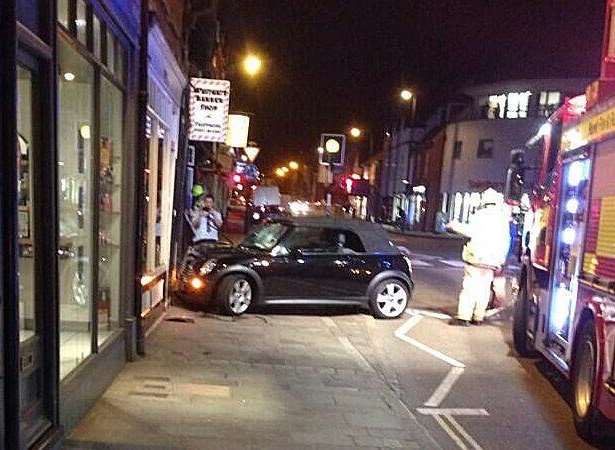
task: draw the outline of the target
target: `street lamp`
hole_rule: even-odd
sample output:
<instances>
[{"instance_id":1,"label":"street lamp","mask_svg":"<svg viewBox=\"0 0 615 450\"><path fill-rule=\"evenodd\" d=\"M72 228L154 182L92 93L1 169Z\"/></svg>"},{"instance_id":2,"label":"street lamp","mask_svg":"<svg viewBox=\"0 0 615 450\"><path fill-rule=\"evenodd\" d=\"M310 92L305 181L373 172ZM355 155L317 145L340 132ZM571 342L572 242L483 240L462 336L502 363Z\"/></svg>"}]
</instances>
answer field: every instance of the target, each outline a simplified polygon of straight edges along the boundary
<instances>
[{"instance_id":1,"label":"street lamp","mask_svg":"<svg viewBox=\"0 0 615 450\"><path fill-rule=\"evenodd\" d=\"M286 174L286 173L282 168L278 168L275 170L275 174L276 176L281 178L285 176Z\"/></svg>"},{"instance_id":2,"label":"street lamp","mask_svg":"<svg viewBox=\"0 0 615 450\"><path fill-rule=\"evenodd\" d=\"M288 165L288 167L292 170L298 170L299 168L299 164L295 161L290 161Z\"/></svg>"},{"instance_id":3,"label":"street lamp","mask_svg":"<svg viewBox=\"0 0 615 450\"><path fill-rule=\"evenodd\" d=\"M362 133L361 129L360 129L356 127L352 127L350 131L351 136L355 138L359 138L360 137Z\"/></svg>"},{"instance_id":4,"label":"street lamp","mask_svg":"<svg viewBox=\"0 0 615 450\"><path fill-rule=\"evenodd\" d=\"M317 149L317 151L320 155L324 154L325 149L321 146L320 145Z\"/></svg>"},{"instance_id":5,"label":"street lamp","mask_svg":"<svg viewBox=\"0 0 615 450\"><path fill-rule=\"evenodd\" d=\"M242 64L244 72L251 77L255 76L261 71L263 63L261 58L254 54L248 54L243 60Z\"/></svg>"},{"instance_id":6,"label":"street lamp","mask_svg":"<svg viewBox=\"0 0 615 450\"><path fill-rule=\"evenodd\" d=\"M285 174L289 172L289 168L285 166L280 169L285 173L283 174Z\"/></svg>"}]
</instances>

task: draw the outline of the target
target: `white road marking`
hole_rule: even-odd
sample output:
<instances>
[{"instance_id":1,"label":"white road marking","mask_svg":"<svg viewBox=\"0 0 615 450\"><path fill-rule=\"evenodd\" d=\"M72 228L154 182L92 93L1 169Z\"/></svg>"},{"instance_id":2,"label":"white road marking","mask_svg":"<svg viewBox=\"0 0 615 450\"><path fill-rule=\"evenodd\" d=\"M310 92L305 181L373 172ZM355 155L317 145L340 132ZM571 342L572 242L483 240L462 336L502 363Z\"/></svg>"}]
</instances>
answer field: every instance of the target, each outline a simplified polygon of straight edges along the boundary
<instances>
[{"instance_id":1,"label":"white road marking","mask_svg":"<svg viewBox=\"0 0 615 450\"><path fill-rule=\"evenodd\" d=\"M481 408L417 408L417 412L424 415L444 415L467 416L489 416L489 413L485 409Z\"/></svg>"},{"instance_id":2,"label":"white road marking","mask_svg":"<svg viewBox=\"0 0 615 450\"><path fill-rule=\"evenodd\" d=\"M441 262L447 265L457 268L463 268L465 265L466 264L462 261L456 260L441 260Z\"/></svg>"},{"instance_id":3,"label":"white road marking","mask_svg":"<svg viewBox=\"0 0 615 450\"><path fill-rule=\"evenodd\" d=\"M424 405L430 407L438 407L441 403L446 397L451 390L453 386L459 378L464 371L464 369L459 367L452 367L446 377L442 381L441 383Z\"/></svg>"},{"instance_id":4,"label":"white road marking","mask_svg":"<svg viewBox=\"0 0 615 450\"><path fill-rule=\"evenodd\" d=\"M444 415L454 427L469 444L476 450L483 450L482 448L462 426L450 415Z\"/></svg>"},{"instance_id":5,"label":"white road marking","mask_svg":"<svg viewBox=\"0 0 615 450\"><path fill-rule=\"evenodd\" d=\"M406 342L422 351L426 352L436 358L441 360L450 365L456 367L465 368L464 364L438 351L414 339L407 336L407 332L420 322L422 316L417 314L412 317L400 327L394 333L397 338Z\"/></svg>"},{"instance_id":6,"label":"white road marking","mask_svg":"<svg viewBox=\"0 0 615 450\"><path fill-rule=\"evenodd\" d=\"M451 316L447 314L441 313L434 311L419 309L408 308L405 312L410 315L416 315L418 314L424 316L443 320L447 320L451 319Z\"/></svg>"},{"instance_id":7,"label":"white road marking","mask_svg":"<svg viewBox=\"0 0 615 450\"><path fill-rule=\"evenodd\" d=\"M445 314L429 311L408 309L404 311L411 316L406 322L395 331L394 335L399 339L453 366L437 388L425 403L428 408L416 408L418 413L433 417L439 425L457 445L462 450L469 450L462 438L466 440L473 450L484 450L469 434L452 416L456 415L465 416L489 416L488 412L482 408L436 408L442 403L462 374L465 368L464 364L408 336L407 333L419 323L423 316L444 320L450 317ZM444 418L448 419L457 432L457 433L447 424Z\"/></svg>"},{"instance_id":8,"label":"white road marking","mask_svg":"<svg viewBox=\"0 0 615 450\"><path fill-rule=\"evenodd\" d=\"M460 449L464 450L468 450L468 448L465 444L459 437L448 425L443 419L443 418L438 415L433 415L434 418L438 424L449 436L457 445Z\"/></svg>"}]
</instances>

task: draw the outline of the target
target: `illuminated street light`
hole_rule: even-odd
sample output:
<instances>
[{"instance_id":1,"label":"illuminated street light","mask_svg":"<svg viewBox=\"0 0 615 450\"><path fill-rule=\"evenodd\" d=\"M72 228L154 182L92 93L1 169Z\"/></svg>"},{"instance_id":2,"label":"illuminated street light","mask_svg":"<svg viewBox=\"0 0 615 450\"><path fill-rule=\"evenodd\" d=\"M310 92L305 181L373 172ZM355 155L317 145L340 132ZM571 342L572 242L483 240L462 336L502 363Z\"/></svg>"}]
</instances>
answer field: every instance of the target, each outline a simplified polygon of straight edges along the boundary
<instances>
[{"instance_id":1,"label":"illuminated street light","mask_svg":"<svg viewBox=\"0 0 615 450\"><path fill-rule=\"evenodd\" d=\"M407 89L403 89L400 93L400 96L402 100L406 102L411 100L413 98L413 94L411 91Z\"/></svg>"},{"instance_id":2,"label":"illuminated street light","mask_svg":"<svg viewBox=\"0 0 615 450\"><path fill-rule=\"evenodd\" d=\"M340 151L340 143L335 139L328 139L325 144L325 148L327 152L328 153L332 154L337 153Z\"/></svg>"},{"instance_id":3,"label":"illuminated street light","mask_svg":"<svg viewBox=\"0 0 615 450\"><path fill-rule=\"evenodd\" d=\"M320 155L324 154L325 149L321 146L319 146L317 150L319 154L322 154Z\"/></svg>"},{"instance_id":4,"label":"illuminated street light","mask_svg":"<svg viewBox=\"0 0 615 450\"><path fill-rule=\"evenodd\" d=\"M285 174L289 172L289 168L285 166L280 169L285 173Z\"/></svg>"},{"instance_id":5,"label":"illuminated street light","mask_svg":"<svg viewBox=\"0 0 615 450\"><path fill-rule=\"evenodd\" d=\"M286 174L286 172L281 168L277 168L275 171L276 176L280 177L284 177Z\"/></svg>"},{"instance_id":6,"label":"illuminated street light","mask_svg":"<svg viewBox=\"0 0 615 450\"><path fill-rule=\"evenodd\" d=\"M357 138L361 136L362 132L359 128L355 127L353 127L352 129L351 127L350 133L352 137Z\"/></svg>"},{"instance_id":7,"label":"illuminated street light","mask_svg":"<svg viewBox=\"0 0 615 450\"><path fill-rule=\"evenodd\" d=\"M248 54L244 59L242 64L244 70L246 74L252 77L257 75L261 71L263 62L262 62L261 58L254 54Z\"/></svg>"},{"instance_id":8,"label":"illuminated street light","mask_svg":"<svg viewBox=\"0 0 615 450\"><path fill-rule=\"evenodd\" d=\"M288 167L292 170L298 170L299 168L299 164L295 161L290 161L288 165Z\"/></svg>"}]
</instances>

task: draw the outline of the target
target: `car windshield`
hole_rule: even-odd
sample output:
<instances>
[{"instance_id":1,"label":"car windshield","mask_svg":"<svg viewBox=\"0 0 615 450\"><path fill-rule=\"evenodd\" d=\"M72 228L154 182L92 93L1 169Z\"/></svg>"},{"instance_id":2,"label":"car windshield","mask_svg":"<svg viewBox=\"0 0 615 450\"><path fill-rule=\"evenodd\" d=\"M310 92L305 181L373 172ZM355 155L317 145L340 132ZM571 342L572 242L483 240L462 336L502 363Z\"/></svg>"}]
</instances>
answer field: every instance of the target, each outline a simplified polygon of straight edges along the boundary
<instances>
[{"instance_id":1,"label":"car windshield","mask_svg":"<svg viewBox=\"0 0 615 450\"><path fill-rule=\"evenodd\" d=\"M268 251L273 249L284 235L288 229L288 226L280 223L272 223L256 230L245 238L240 245L241 247L253 248L261 250L266 250Z\"/></svg>"}]
</instances>

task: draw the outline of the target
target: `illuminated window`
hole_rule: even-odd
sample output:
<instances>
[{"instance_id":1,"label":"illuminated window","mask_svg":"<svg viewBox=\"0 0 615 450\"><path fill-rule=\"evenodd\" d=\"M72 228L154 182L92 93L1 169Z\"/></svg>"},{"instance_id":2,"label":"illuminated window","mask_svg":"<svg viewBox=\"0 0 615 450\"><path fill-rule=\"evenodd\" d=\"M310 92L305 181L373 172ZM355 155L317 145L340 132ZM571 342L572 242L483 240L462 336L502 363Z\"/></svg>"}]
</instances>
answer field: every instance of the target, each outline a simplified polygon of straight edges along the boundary
<instances>
[{"instance_id":1,"label":"illuminated window","mask_svg":"<svg viewBox=\"0 0 615 450\"><path fill-rule=\"evenodd\" d=\"M480 139L477 150L477 159L491 159L493 156L493 139Z\"/></svg>"},{"instance_id":2,"label":"illuminated window","mask_svg":"<svg viewBox=\"0 0 615 450\"><path fill-rule=\"evenodd\" d=\"M488 103L487 118L491 119L504 118L504 114L506 105L506 94L500 95L493 95L489 96Z\"/></svg>"},{"instance_id":3,"label":"illuminated window","mask_svg":"<svg viewBox=\"0 0 615 450\"><path fill-rule=\"evenodd\" d=\"M506 118L527 118L528 113L529 99L531 95L529 91L517 93L515 92L507 94L507 101Z\"/></svg>"},{"instance_id":4,"label":"illuminated window","mask_svg":"<svg viewBox=\"0 0 615 450\"><path fill-rule=\"evenodd\" d=\"M547 117L551 115L561 104L562 97L561 92L557 91L541 91L539 99L539 115Z\"/></svg>"}]
</instances>

